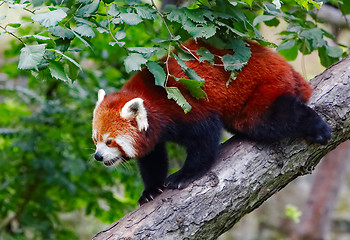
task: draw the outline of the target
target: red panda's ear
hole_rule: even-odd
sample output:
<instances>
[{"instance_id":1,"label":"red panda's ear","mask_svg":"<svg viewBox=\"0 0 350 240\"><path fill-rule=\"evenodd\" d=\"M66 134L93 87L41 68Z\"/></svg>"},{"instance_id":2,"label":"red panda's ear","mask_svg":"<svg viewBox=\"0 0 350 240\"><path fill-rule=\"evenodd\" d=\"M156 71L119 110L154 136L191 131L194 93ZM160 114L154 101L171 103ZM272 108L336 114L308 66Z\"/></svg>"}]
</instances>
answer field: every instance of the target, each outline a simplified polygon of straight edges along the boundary
<instances>
[{"instance_id":1,"label":"red panda's ear","mask_svg":"<svg viewBox=\"0 0 350 240\"><path fill-rule=\"evenodd\" d=\"M104 90L102 89L101 88L98 92L98 99L95 106L94 110L93 115L95 115L96 110L100 104L103 100L106 94Z\"/></svg>"},{"instance_id":2,"label":"red panda's ear","mask_svg":"<svg viewBox=\"0 0 350 240\"><path fill-rule=\"evenodd\" d=\"M148 125L147 112L143 102L143 99L139 98L134 98L126 103L123 107L120 113L121 117L127 119L128 119L132 118L136 120L138 127L139 131L145 130L145 132L148 128L149 124Z\"/></svg>"},{"instance_id":3,"label":"red panda's ear","mask_svg":"<svg viewBox=\"0 0 350 240\"><path fill-rule=\"evenodd\" d=\"M98 100L96 104L96 105L100 104L103 100L106 94L104 90L102 89L101 88L98 92Z\"/></svg>"}]
</instances>

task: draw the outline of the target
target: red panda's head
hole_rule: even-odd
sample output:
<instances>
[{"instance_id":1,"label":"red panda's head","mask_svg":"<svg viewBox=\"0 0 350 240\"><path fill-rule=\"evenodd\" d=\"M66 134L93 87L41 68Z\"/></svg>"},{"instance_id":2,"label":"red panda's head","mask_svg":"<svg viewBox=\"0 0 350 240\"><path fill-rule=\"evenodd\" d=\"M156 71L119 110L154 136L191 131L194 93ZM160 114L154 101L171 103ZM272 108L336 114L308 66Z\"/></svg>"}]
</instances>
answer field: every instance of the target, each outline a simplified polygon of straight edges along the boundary
<instances>
[{"instance_id":1,"label":"red panda's head","mask_svg":"<svg viewBox=\"0 0 350 240\"><path fill-rule=\"evenodd\" d=\"M93 132L92 137L96 146L95 159L102 162L107 166L113 166L122 163L127 159L135 157L138 157L138 153L135 141L143 131L147 131L148 127L147 111L146 110L142 98L137 98L129 99L122 95L117 93L106 96L105 91L101 89L98 93L98 100L95 107L93 115Z\"/></svg>"}]
</instances>

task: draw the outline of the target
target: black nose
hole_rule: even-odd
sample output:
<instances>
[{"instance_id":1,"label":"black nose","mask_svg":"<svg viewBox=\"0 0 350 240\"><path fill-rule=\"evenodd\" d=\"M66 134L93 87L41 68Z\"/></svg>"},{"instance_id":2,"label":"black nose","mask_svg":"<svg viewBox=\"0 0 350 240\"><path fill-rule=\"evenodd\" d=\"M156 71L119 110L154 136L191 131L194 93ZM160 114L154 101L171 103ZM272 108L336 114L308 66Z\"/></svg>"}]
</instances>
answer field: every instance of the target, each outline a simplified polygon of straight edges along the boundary
<instances>
[{"instance_id":1,"label":"black nose","mask_svg":"<svg viewBox=\"0 0 350 240\"><path fill-rule=\"evenodd\" d=\"M96 152L94 156L97 161L103 161L103 156L98 152Z\"/></svg>"}]
</instances>

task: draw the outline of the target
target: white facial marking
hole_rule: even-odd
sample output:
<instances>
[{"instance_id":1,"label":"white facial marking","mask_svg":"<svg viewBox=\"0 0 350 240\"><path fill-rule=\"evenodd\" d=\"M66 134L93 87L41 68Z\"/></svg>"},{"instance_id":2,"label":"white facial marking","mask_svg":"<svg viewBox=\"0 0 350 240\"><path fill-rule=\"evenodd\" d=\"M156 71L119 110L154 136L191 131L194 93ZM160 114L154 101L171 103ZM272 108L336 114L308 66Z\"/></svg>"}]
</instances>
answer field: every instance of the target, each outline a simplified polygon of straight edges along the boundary
<instances>
[{"instance_id":1,"label":"white facial marking","mask_svg":"<svg viewBox=\"0 0 350 240\"><path fill-rule=\"evenodd\" d=\"M103 162L107 162L113 160L117 160L121 157L121 153L118 148L110 148L103 142L97 142L96 147L96 153L98 152L102 155L103 159ZM119 163L121 161L116 161L116 163ZM117 165L115 164L114 164L112 165Z\"/></svg>"},{"instance_id":2,"label":"white facial marking","mask_svg":"<svg viewBox=\"0 0 350 240\"><path fill-rule=\"evenodd\" d=\"M135 157L136 155L136 151L133 145L134 145L135 142L132 136L128 135L120 135L115 138L116 143L120 146L128 157Z\"/></svg>"},{"instance_id":3,"label":"white facial marking","mask_svg":"<svg viewBox=\"0 0 350 240\"><path fill-rule=\"evenodd\" d=\"M111 133L106 133L102 135L102 139L104 143L106 142L108 137L110 134Z\"/></svg>"},{"instance_id":4,"label":"white facial marking","mask_svg":"<svg viewBox=\"0 0 350 240\"><path fill-rule=\"evenodd\" d=\"M97 130L93 130L93 136L92 134L93 139L96 139L97 137Z\"/></svg>"},{"instance_id":5,"label":"white facial marking","mask_svg":"<svg viewBox=\"0 0 350 240\"><path fill-rule=\"evenodd\" d=\"M122 109L120 114L122 118L128 119L129 118L135 118L138 126L139 131L147 130L149 126L147 116L147 112L145 107L143 103L143 99L139 98L135 98L126 103Z\"/></svg>"}]
</instances>

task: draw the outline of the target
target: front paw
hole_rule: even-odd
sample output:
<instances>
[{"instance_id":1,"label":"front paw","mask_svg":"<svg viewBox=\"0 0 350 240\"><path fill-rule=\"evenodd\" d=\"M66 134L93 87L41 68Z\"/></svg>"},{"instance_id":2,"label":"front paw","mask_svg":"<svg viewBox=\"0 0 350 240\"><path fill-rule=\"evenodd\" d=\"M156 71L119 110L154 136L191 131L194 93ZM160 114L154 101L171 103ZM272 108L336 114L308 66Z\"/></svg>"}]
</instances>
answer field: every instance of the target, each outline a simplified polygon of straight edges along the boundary
<instances>
[{"instance_id":1,"label":"front paw","mask_svg":"<svg viewBox=\"0 0 350 240\"><path fill-rule=\"evenodd\" d=\"M139 206L140 206L148 202L152 201L152 200L163 192L163 187L159 187L161 188L157 188L146 190L144 190L139 200L138 201Z\"/></svg>"},{"instance_id":2,"label":"front paw","mask_svg":"<svg viewBox=\"0 0 350 240\"><path fill-rule=\"evenodd\" d=\"M203 173L190 173L180 170L179 171L169 176L168 177L165 181L165 182L164 186L169 189L182 189L186 187L195 180L199 178L205 174Z\"/></svg>"}]
</instances>

